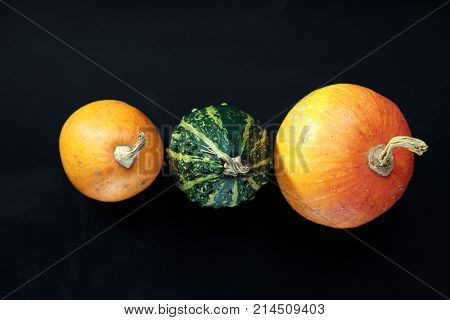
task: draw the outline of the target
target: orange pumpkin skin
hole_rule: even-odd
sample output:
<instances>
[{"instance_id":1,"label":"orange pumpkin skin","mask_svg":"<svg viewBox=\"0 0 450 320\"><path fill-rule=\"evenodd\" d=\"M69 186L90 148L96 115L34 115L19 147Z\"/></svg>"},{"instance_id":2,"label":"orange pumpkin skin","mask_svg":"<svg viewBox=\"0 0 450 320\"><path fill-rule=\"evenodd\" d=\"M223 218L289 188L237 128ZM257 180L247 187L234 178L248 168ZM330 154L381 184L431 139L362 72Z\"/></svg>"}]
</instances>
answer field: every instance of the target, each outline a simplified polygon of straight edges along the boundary
<instances>
[{"instance_id":1,"label":"orange pumpkin skin","mask_svg":"<svg viewBox=\"0 0 450 320\"><path fill-rule=\"evenodd\" d=\"M64 169L70 181L83 194L94 199L107 202L119 201L132 197L146 188L153 182L160 170L163 159L163 145L157 129L149 119L139 110L123 102L112 100L103 100L88 104L74 112L68 119L62 129L59 142L60 154ZM132 146L136 143L138 135L142 130L146 136L146 142L130 168L124 167L115 160L114 153L116 146L125 145Z\"/></svg>"},{"instance_id":2,"label":"orange pumpkin skin","mask_svg":"<svg viewBox=\"0 0 450 320\"><path fill-rule=\"evenodd\" d=\"M406 149L398 148L393 149L394 168L388 177L384 177L371 170L368 165L368 153L377 145L386 144L395 136L412 136L409 127L402 113L392 101L367 88L349 84L338 84L319 89L306 96L295 105L284 120L277 135L275 145L275 171L277 180L283 194L291 206L300 214L306 218L320 224L338 228L347 228L356 227L368 222L385 212L402 196L412 176L414 161L413 154Z\"/></svg>"}]
</instances>

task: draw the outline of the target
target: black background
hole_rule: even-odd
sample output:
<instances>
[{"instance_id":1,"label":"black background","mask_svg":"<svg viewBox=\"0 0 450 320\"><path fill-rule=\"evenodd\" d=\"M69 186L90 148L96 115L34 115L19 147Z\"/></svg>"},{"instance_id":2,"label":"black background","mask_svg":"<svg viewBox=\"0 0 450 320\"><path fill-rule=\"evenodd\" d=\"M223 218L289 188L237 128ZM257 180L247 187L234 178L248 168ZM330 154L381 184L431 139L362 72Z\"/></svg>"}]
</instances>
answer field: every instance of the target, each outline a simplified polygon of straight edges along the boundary
<instances>
[{"instance_id":1,"label":"black background","mask_svg":"<svg viewBox=\"0 0 450 320\"><path fill-rule=\"evenodd\" d=\"M11 5L147 96L180 117L193 107L226 101L248 112L263 122L280 112L437 7L443 2L345 1L184 1L11 1ZM219 210L200 208L189 202L180 190L171 189L9 297L17 299L226 299L314 299L369 298L440 299L440 295L345 232L313 224L297 215L285 201L276 185L269 184L259 191L255 199L236 208ZM101 99L121 99L144 111L159 128L177 124L177 120L4 5L0 3L1 180L0 245L0 296L5 295L173 183L172 178L161 176L146 190L132 199L118 203L100 203L85 197L73 188L63 172L58 151L59 132L67 117L84 104ZM450 9L448 5L332 81L361 84L375 90L396 102L405 115L414 135L428 141L430 151L416 161L415 174L403 198L386 214L372 222L351 232L444 294L450 296L449 269L449 153L449 59ZM282 121L282 115L272 121L272 129Z\"/></svg>"}]
</instances>

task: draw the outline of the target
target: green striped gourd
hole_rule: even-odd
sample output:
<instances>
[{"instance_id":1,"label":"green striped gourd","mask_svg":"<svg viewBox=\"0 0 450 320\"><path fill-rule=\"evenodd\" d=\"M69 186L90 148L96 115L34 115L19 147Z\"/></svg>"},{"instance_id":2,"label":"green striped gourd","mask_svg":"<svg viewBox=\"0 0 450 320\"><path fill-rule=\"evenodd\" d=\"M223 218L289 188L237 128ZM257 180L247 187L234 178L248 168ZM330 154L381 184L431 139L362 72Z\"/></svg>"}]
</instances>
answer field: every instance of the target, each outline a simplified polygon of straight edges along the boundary
<instances>
[{"instance_id":1,"label":"green striped gourd","mask_svg":"<svg viewBox=\"0 0 450 320\"><path fill-rule=\"evenodd\" d=\"M183 117L181 122L174 131L167 151L172 173L176 174L178 187L185 192L190 200L202 206L208 206L216 208L225 207L233 207L244 201L252 199L259 188L266 183L271 161L267 131L262 128L261 124L246 113L226 104L222 103L201 109L193 109L189 115Z\"/></svg>"}]
</instances>

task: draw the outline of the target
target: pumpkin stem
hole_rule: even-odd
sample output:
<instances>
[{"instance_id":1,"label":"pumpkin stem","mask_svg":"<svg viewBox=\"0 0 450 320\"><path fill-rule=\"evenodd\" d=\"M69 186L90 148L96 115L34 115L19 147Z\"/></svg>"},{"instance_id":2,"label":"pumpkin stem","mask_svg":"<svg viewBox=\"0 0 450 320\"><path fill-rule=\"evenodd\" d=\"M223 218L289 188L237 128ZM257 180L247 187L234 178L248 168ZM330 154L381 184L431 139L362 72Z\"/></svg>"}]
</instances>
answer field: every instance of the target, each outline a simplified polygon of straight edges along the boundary
<instances>
[{"instance_id":1,"label":"pumpkin stem","mask_svg":"<svg viewBox=\"0 0 450 320\"><path fill-rule=\"evenodd\" d=\"M239 174L244 174L249 172L250 168L250 167L247 166L242 164L242 161L240 156L239 156L232 158L227 154L218 150L214 151L209 147L205 147L203 150L204 152L215 155L224 161L224 169L223 174L225 175L229 175L234 177L238 175Z\"/></svg>"},{"instance_id":2,"label":"pumpkin stem","mask_svg":"<svg viewBox=\"0 0 450 320\"><path fill-rule=\"evenodd\" d=\"M242 164L240 155L234 158L230 158L230 160L225 162L224 165L224 169L225 167L223 174L226 175L230 175L234 177L238 175L239 174L243 174L248 173L250 169L249 167Z\"/></svg>"},{"instance_id":3,"label":"pumpkin stem","mask_svg":"<svg viewBox=\"0 0 450 320\"><path fill-rule=\"evenodd\" d=\"M428 147L425 142L419 139L414 138L406 136L395 136L389 141L387 145L382 144L378 145L370 151L368 158L368 163L370 168L375 172L383 176L388 176L392 171L394 167L394 156L393 158L392 150L397 147L402 147L420 156L426 151L427 151Z\"/></svg>"},{"instance_id":4,"label":"pumpkin stem","mask_svg":"<svg viewBox=\"0 0 450 320\"><path fill-rule=\"evenodd\" d=\"M144 146L146 142L146 137L145 133L141 131L138 135L137 141L133 147L126 145L116 146L114 153L115 160L125 168L130 168L132 165L139 152Z\"/></svg>"}]
</instances>

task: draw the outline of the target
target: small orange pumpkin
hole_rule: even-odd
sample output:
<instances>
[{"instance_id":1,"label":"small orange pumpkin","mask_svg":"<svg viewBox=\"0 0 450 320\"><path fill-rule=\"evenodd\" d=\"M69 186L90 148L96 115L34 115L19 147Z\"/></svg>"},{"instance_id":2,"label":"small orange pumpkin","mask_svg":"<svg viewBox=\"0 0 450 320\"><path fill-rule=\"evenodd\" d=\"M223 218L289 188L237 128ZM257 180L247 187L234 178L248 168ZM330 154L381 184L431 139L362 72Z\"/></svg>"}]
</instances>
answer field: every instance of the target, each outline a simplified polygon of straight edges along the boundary
<instances>
[{"instance_id":1,"label":"small orange pumpkin","mask_svg":"<svg viewBox=\"0 0 450 320\"><path fill-rule=\"evenodd\" d=\"M70 181L83 194L94 199L108 202L124 200L133 196L145 189L153 182L160 170L163 159L163 147L159 133L151 121L139 110L123 102L112 100L103 100L88 104L74 112L65 123L62 129L59 142L60 154L64 169Z\"/></svg>"},{"instance_id":2,"label":"small orange pumpkin","mask_svg":"<svg viewBox=\"0 0 450 320\"><path fill-rule=\"evenodd\" d=\"M428 148L423 141L412 138L409 127L402 113L392 101L367 88L349 84L338 84L316 90L298 102L285 118L276 137L275 150L275 171L277 180L283 194L291 206L300 214L306 218L320 224L340 228L356 227L372 220L388 210L403 194L412 176L414 160L412 152L421 155Z\"/></svg>"}]
</instances>

